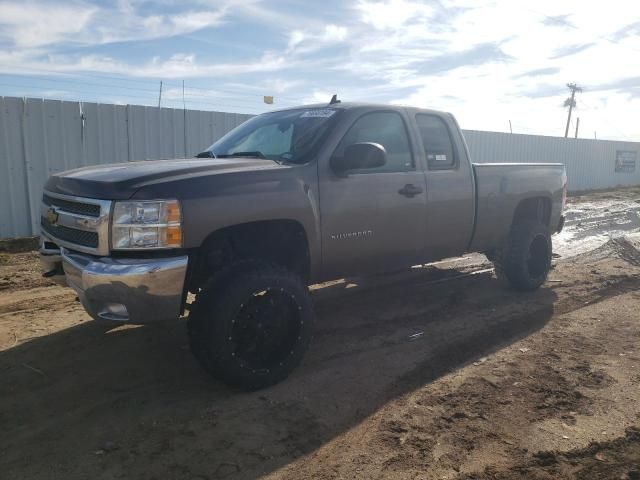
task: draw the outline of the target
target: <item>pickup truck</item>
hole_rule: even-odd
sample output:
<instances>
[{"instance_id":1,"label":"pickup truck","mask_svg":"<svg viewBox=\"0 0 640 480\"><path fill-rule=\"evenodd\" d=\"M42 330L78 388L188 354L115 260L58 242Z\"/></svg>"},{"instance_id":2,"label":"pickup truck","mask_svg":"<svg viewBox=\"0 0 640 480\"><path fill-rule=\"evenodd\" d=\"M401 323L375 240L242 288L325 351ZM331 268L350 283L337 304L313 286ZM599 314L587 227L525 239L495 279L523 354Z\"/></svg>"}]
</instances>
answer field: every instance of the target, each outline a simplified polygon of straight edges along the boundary
<instances>
[{"instance_id":1,"label":"pickup truck","mask_svg":"<svg viewBox=\"0 0 640 480\"><path fill-rule=\"evenodd\" d=\"M187 316L187 328L191 349L199 363L214 377L242 389L258 389L281 381L299 364L312 338L314 315L308 285L332 279L392 271L470 252L483 252L495 265L496 276L519 291L540 288L549 273L552 254L551 234L562 229L567 180L563 164L472 164L459 126L451 114L411 107L333 102L328 104L305 106L257 115L236 128L193 159L145 161L82 168L52 175L46 183L42 201L41 232L41 259L46 276L72 287L91 318L109 322L149 323Z\"/></svg>"}]
</instances>

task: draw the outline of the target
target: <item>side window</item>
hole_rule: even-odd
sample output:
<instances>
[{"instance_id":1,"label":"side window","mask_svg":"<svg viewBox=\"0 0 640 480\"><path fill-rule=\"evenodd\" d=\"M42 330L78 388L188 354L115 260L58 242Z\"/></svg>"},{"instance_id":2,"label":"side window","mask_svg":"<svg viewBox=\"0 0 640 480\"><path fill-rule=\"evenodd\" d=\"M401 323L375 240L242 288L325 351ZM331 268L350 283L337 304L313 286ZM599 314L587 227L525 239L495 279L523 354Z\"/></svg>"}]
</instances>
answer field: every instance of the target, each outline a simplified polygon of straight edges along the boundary
<instances>
[{"instance_id":1,"label":"side window","mask_svg":"<svg viewBox=\"0 0 640 480\"><path fill-rule=\"evenodd\" d=\"M416 121L425 151L429 169L431 170L444 169L452 169L456 167L456 156L449 130L443 120L437 116L424 114L416 114Z\"/></svg>"},{"instance_id":2,"label":"side window","mask_svg":"<svg viewBox=\"0 0 640 480\"><path fill-rule=\"evenodd\" d=\"M387 152L387 163L383 166L372 169L361 170L361 173L392 172L413 170L414 166L408 137L404 121L397 112L376 112L362 115L351 127L341 141L334 153L335 156L342 156L346 147L355 143L366 142L372 142L381 144Z\"/></svg>"}]
</instances>

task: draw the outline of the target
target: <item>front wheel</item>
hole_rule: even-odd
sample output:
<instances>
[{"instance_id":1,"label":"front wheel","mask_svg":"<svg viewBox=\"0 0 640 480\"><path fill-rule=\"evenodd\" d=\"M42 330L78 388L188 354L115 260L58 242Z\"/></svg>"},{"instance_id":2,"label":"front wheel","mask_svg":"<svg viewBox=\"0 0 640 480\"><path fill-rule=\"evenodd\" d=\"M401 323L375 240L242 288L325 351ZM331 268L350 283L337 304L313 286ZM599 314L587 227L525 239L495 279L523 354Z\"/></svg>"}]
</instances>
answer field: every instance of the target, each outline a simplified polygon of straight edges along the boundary
<instances>
[{"instance_id":1,"label":"front wheel","mask_svg":"<svg viewBox=\"0 0 640 480\"><path fill-rule=\"evenodd\" d=\"M215 377L230 385L247 390L254 390L274 384L284 379L300 362L311 340L314 318L311 299L306 286L298 276L278 266L256 263L252 265L243 264L236 269L230 268L228 274L209 283L197 296L191 316L189 336L193 353L202 365Z\"/></svg>"},{"instance_id":2,"label":"front wheel","mask_svg":"<svg viewBox=\"0 0 640 480\"><path fill-rule=\"evenodd\" d=\"M517 290L524 291L529 291L537 289L544 283L551 268L552 242L548 227L538 221L525 221L515 224L505 247L497 251L493 259L496 275L499 280L506 281Z\"/></svg>"}]
</instances>

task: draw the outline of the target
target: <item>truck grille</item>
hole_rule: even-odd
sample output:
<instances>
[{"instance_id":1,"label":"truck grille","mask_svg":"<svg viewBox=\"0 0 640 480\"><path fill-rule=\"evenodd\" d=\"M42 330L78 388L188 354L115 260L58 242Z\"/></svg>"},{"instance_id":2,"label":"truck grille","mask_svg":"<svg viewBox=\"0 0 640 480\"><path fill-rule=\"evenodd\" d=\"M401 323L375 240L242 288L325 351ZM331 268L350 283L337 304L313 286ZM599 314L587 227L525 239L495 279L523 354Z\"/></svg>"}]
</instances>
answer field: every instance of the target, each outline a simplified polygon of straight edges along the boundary
<instances>
[{"instance_id":1,"label":"truck grille","mask_svg":"<svg viewBox=\"0 0 640 480\"><path fill-rule=\"evenodd\" d=\"M41 228L43 236L59 246L72 250L98 255L109 255L109 220L112 202L111 201L64 195L51 192L44 192L42 199Z\"/></svg>"},{"instance_id":2,"label":"truck grille","mask_svg":"<svg viewBox=\"0 0 640 480\"><path fill-rule=\"evenodd\" d=\"M54 198L44 193L43 198L43 203L48 206L53 206L57 207L61 210L77 214L95 217L100 217L100 206L95 204L84 203L66 200L59 198Z\"/></svg>"},{"instance_id":3,"label":"truck grille","mask_svg":"<svg viewBox=\"0 0 640 480\"><path fill-rule=\"evenodd\" d=\"M44 231L60 240L82 246L93 248L98 248L99 242L98 234L95 232L84 231L57 225L53 225L45 218L41 218L41 226Z\"/></svg>"}]
</instances>

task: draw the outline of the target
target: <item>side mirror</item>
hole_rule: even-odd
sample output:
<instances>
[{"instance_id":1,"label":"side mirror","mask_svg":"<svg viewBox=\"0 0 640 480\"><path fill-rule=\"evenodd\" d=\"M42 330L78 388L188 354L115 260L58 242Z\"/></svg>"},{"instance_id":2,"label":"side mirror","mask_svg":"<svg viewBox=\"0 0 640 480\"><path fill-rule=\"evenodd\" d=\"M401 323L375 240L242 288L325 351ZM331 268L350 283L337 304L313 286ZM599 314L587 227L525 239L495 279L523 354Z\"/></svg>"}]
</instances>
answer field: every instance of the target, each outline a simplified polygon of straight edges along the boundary
<instances>
[{"instance_id":1,"label":"side mirror","mask_svg":"<svg viewBox=\"0 0 640 480\"><path fill-rule=\"evenodd\" d=\"M344 150L344 155L341 157L331 157L331 166L334 172L338 174L343 174L350 170L376 168L386 164L387 157L385 148L381 144L370 142L362 142L347 146Z\"/></svg>"}]
</instances>

